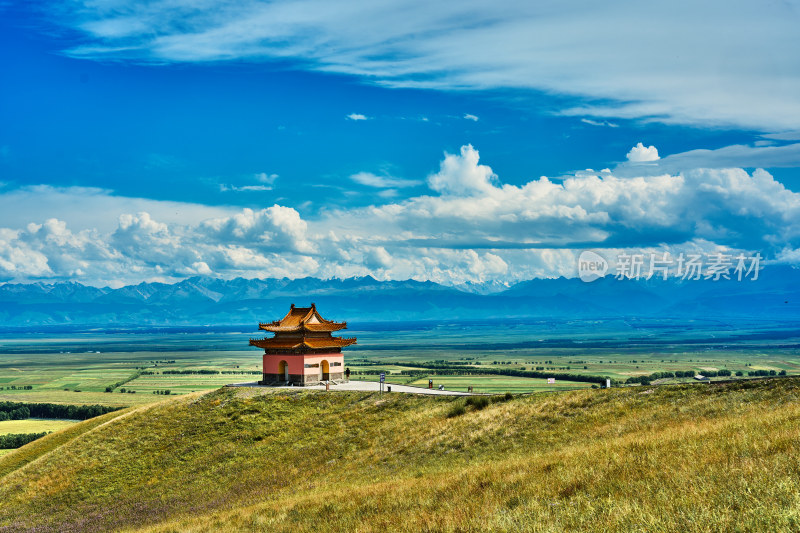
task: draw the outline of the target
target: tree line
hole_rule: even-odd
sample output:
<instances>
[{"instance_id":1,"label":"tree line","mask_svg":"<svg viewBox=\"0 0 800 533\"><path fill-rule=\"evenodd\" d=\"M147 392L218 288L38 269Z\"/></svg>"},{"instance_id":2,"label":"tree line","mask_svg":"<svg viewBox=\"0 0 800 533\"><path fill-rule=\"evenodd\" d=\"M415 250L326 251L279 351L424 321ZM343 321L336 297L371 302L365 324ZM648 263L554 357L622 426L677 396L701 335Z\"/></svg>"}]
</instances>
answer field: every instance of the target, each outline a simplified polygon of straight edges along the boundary
<instances>
[{"instance_id":1,"label":"tree line","mask_svg":"<svg viewBox=\"0 0 800 533\"><path fill-rule=\"evenodd\" d=\"M768 376L786 376L787 374L786 370L781 370L779 373L774 370L756 370L754 371L748 371L748 376L757 376L761 377Z\"/></svg>"},{"instance_id":2,"label":"tree line","mask_svg":"<svg viewBox=\"0 0 800 533\"><path fill-rule=\"evenodd\" d=\"M432 374L433 375L441 374L454 375L499 375L517 377L540 378L552 378L569 381L590 383L605 384L607 377L578 374L553 372L545 372L533 370L502 369L484 368L466 368L463 366L454 366L438 363L407 363L397 362L396 365L401 366L408 366L434 370L434 372L427 371L407 370L400 371L401 375L415 376Z\"/></svg>"},{"instance_id":3,"label":"tree line","mask_svg":"<svg viewBox=\"0 0 800 533\"><path fill-rule=\"evenodd\" d=\"M20 420L30 418L50 418L61 419L84 420L98 416L103 414L121 409L120 407L113 407L97 405L68 405L45 403L0 402L0 421L7 420Z\"/></svg>"},{"instance_id":4,"label":"tree line","mask_svg":"<svg viewBox=\"0 0 800 533\"><path fill-rule=\"evenodd\" d=\"M701 373L694 370L686 370L688 371L660 372L656 372L649 375L633 377L629 378L625 383L639 383L645 385L649 385L653 380L668 378L680 378L693 377ZM787 376L787 370L776 371L774 370L756 370L747 372L748 377L760 377ZM708 378L715 377L728 377L735 374L730 370L723 369L718 371L708 370L704 370L701 375ZM736 371L735 376L740 377L744 376L744 371Z\"/></svg>"},{"instance_id":5,"label":"tree line","mask_svg":"<svg viewBox=\"0 0 800 533\"><path fill-rule=\"evenodd\" d=\"M112 385L106 386L105 392L109 393L114 391L116 388L120 387L125 384L141 376L141 372L137 372L124 380L119 381ZM121 392L125 392L124 390Z\"/></svg>"},{"instance_id":6,"label":"tree line","mask_svg":"<svg viewBox=\"0 0 800 533\"><path fill-rule=\"evenodd\" d=\"M633 384L638 383L644 385L650 385L652 381L660 379L675 378L693 377L699 373L695 370L677 371L671 371L655 372L649 375L638 376L632 377L627 379L626 383ZM728 376L732 375L731 371L727 370L721 370L717 371L706 371L702 374L707 377Z\"/></svg>"},{"instance_id":7,"label":"tree line","mask_svg":"<svg viewBox=\"0 0 800 533\"><path fill-rule=\"evenodd\" d=\"M0 449L15 449L44 436L48 434L48 432L44 432L40 433L14 434L0 435Z\"/></svg>"},{"instance_id":8,"label":"tree line","mask_svg":"<svg viewBox=\"0 0 800 533\"><path fill-rule=\"evenodd\" d=\"M261 375L262 371L247 371L243 370L239 371L223 371L207 369L201 369L197 370L164 370L160 373L163 375L204 375L237 374L246 374ZM154 372L143 372L143 374L149 374L147 375L157 374Z\"/></svg>"},{"instance_id":9,"label":"tree line","mask_svg":"<svg viewBox=\"0 0 800 533\"><path fill-rule=\"evenodd\" d=\"M432 362L397 362L393 365L417 367L425 370L402 370L399 374L404 376L415 377L423 377L431 375L500 375L518 377L541 378L554 378L568 381L594 383L605 385L607 377L557 372L545 372L538 370L523 370L465 367L461 362L457 366L437 361ZM649 385L652 381L669 378L691 378L699 373L695 370L669 371L655 372L649 375L630 377L623 383ZM779 372L772 370L748 371L747 375L752 377L767 376L786 376L787 372L783 370ZM732 376L733 372L726 369L714 371L703 371L702 375L706 377L723 377ZM353 375L369 375L378 374L381 370L370 370L366 371L354 371ZM740 377L744 375L743 371L738 371L734 374ZM621 382L612 379L612 385L616 385Z\"/></svg>"}]
</instances>

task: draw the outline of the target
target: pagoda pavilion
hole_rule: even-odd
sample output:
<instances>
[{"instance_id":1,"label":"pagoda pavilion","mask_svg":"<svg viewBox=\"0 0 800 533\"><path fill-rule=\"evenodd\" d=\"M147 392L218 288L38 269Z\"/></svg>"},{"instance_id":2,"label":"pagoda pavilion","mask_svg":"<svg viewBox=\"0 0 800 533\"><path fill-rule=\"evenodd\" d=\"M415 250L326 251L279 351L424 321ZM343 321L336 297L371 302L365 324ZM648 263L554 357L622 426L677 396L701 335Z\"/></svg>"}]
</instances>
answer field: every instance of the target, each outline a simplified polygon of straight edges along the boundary
<instances>
[{"instance_id":1,"label":"pagoda pavilion","mask_svg":"<svg viewBox=\"0 0 800 533\"><path fill-rule=\"evenodd\" d=\"M333 337L330 333L347 328L346 322L339 323L323 319L312 302L311 307L297 307L293 304L285 317L278 321L259 324L259 329L274 333L274 337L261 339L251 339L249 344L264 349L263 362L263 379L260 384L283 384L306 385L327 381L340 380L344 378L343 356L340 348L356 343L356 338Z\"/></svg>"}]
</instances>

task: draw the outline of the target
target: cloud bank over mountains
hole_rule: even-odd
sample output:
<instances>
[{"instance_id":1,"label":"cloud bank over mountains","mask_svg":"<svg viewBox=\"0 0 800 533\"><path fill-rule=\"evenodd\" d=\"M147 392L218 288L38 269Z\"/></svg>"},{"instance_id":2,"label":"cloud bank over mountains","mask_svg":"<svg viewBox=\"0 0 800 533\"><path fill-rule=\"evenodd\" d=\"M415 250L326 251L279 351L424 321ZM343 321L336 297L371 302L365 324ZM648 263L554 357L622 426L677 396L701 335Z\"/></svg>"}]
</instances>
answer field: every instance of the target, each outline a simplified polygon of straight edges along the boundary
<instances>
[{"instance_id":1,"label":"cloud bank over mountains","mask_svg":"<svg viewBox=\"0 0 800 533\"><path fill-rule=\"evenodd\" d=\"M596 117L594 123L611 125L604 118L635 118L669 123L730 125L770 132L797 130L800 125L800 75L796 52L800 47L800 11L796 2L740 2L675 0L664 5L630 0L602 2L522 2L517 0L442 2L395 0L367 3L349 0L332 3L320 0L241 0L221 4L183 0L153 0L137 2L68 0L46 6L55 23L82 37L82 42L65 50L71 57L102 60L119 59L157 64L231 61L286 63L298 69L350 75L387 86L461 90L530 90L579 98L556 112L577 117ZM349 119L362 121L368 117L353 112Z\"/></svg>"},{"instance_id":2,"label":"cloud bank over mountains","mask_svg":"<svg viewBox=\"0 0 800 533\"><path fill-rule=\"evenodd\" d=\"M695 169L674 174L619 176L613 171L583 171L562 179L540 177L519 186L506 184L479 157L477 149L466 144L457 154L445 154L438 170L427 177L428 193L366 207L323 211L307 220L294 208L276 204L260 210L203 206L116 197L109 192L93 191L89 200L104 207L90 219L78 192L66 189L53 192L60 198L75 197L72 211L65 205L54 219L35 203L35 196L16 206L19 227L4 219L0 233L0 280L73 279L87 284L116 286L147 280L174 280L193 275L231 277L350 277L370 274L378 279L415 279L451 283L495 281L510 282L541 277L576 276L576 258L583 249L605 250L607 258L623 250L649 252L758 252L769 261L800 263L800 195L785 188L765 170ZM380 188L419 184L417 180L362 174L358 179ZM134 205L148 210L127 211Z\"/></svg>"}]
</instances>

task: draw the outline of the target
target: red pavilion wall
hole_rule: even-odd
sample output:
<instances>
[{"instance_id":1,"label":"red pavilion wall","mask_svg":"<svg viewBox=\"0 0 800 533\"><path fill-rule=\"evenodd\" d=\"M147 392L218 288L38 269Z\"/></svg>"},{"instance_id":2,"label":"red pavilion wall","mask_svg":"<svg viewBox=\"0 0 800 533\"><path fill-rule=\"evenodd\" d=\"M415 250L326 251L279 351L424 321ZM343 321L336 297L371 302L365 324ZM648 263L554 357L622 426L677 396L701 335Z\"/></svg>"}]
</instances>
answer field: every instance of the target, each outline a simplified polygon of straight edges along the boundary
<instances>
[{"instance_id":1,"label":"red pavilion wall","mask_svg":"<svg viewBox=\"0 0 800 533\"><path fill-rule=\"evenodd\" d=\"M344 362L342 353L310 354L276 354L264 353L263 358L263 379L265 383L285 381L285 375L280 371L281 361L286 361L289 372L289 381L298 385L317 383L323 379L323 361L327 361L329 365L328 380L340 380L344 378Z\"/></svg>"}]
</instances>

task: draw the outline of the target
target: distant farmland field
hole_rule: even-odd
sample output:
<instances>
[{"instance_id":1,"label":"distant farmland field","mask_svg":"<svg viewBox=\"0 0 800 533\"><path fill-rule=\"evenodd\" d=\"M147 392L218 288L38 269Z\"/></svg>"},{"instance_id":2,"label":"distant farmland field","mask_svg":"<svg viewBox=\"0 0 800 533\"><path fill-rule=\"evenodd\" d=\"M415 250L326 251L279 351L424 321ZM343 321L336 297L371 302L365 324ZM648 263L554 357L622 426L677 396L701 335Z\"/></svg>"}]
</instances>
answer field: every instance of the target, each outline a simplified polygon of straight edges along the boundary
<instances>
[{"instance_id":1,"label":"distant farmland field","mask_svg":"<svg viewBox=\"0 0 800 533\"><path fill-rule=\"evenodd\" d=\"M607 377L618 382L656 372L729 370L746 374L759 370L800 374L800 330L792 323L731 323L715 320L701 322L616 320L602 321L529 321L508 319L489 322L351 324L347 335L358 336L358 344L345 350L345 362L354 379L377 380L379 372L386 372L388 382L427 387L428 378L452 390L465 390L471 385L475 392L532 392L591 387L591 383L561 379L550 385L546 379L509 375L523 370L601 378ZM229 383L256 381L261 370L261 351L248 346L248 338L260 335L248 326L220 331L143 330L119 331L5 333L0 336L0 400L127 406L147 404L162 398L161 393L180 394L213 389ZM660 382L686 382L692 378L671 378Z\"/></svg>"}]
</instances>

